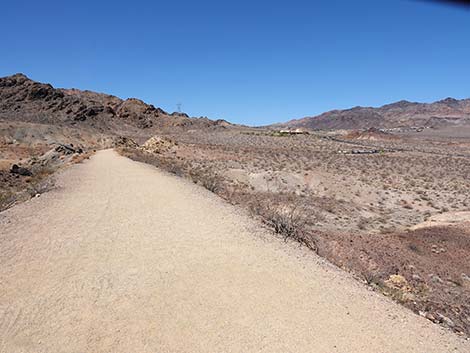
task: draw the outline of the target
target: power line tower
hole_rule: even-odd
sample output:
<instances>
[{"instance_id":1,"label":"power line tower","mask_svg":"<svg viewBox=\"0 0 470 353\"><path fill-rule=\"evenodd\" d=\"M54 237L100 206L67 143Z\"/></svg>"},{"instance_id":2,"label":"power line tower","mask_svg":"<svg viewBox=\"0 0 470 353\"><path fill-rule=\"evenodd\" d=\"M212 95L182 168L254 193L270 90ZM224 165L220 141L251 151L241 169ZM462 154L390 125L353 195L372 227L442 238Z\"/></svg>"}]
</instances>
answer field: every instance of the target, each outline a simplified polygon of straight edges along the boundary
<instances>
[{"instance_id":1,"label":"power line tower","mask_svg":"<svg viewBox=\"0 0 470 353\"><path fill-rule=\"evenodd\" d=\"M179 113L182 113L181 106L182 108L182 103L178 103L176 104L177 108L177 112Z\"/></svg>"}]
</instances>

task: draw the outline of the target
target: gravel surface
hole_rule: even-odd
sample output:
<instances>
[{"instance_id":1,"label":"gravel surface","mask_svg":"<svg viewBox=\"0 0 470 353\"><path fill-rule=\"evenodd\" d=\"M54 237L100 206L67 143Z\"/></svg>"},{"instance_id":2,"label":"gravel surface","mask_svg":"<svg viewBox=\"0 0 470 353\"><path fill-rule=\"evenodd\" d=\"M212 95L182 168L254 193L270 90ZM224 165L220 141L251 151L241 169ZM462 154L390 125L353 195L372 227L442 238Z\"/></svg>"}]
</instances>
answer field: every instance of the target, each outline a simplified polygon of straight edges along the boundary
<instances>
[{"instance_id":1,"label":"gravel surface","mask_svg":"<svg viewBox=\"0 0 470 353\"><path fill-rule=\"evenodd\" d=\"M470 352L470 343L416 315L364 287L349 276L296 244L283 242L258 225L240 210L225 203L209 192L186 181L117 155L113 150L98 152L91 160L68 169L59 176L57 189L0 214L0 352L10 353L75 352L211 352L394 352Z\"/></svg>"}]
</instances>

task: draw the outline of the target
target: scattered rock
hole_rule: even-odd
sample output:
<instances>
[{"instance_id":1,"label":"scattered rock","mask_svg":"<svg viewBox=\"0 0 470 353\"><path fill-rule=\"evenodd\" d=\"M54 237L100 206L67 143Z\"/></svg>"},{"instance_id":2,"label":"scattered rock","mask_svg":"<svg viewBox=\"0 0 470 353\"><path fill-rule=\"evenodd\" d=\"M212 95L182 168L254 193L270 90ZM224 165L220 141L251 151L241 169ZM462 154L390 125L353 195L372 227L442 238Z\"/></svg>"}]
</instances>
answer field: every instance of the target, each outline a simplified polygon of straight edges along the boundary
<instances>
[{"instance_id":1,"label":"scattered rock","mask_svg":"<svg viewBox=\"0 0 470 353\"><path fill-rule=\"evenodd\" d=\"M439 313L436 313L436 317L437 317L439 323L442 323L451 328L453 328L455 325L455 323L449 318Z\"/></svg>"},{"instance_id":2,"label":"scattered rock","mask_svg":"<svg viewBox=\"0 0 470 353\"><path fill-rule=\"evenodd\" d=\"M156 136L154 136L148 140L142 145L141 149L147 152L154 153L161 153L165 152L174 151L176 148L177 144L173 141L169 139Z\"/></svg>"},{"instance_id":3,"label":"scattered rock","mask_svg":"<svg viewBox=\"0 0 470 353\"><path fill-rule=\"evenodd\" d=\"M79 154L83 152L82 148L74 148L74 145L72 144L67 145L65 144L59 144L55 149L55 151L69 155L70 154L79 153Z\"/></svg>"},{"instance_id":4,"label":"scattered rock","mask_svg":"<svg viewBox=\"0 0 470 353\"><path fill-rule=\"evenodd\" d=\"M434 253L438 254L442 253L446 251L446 249L442 247L439 248L437 245L433 244L431 248L431 251Z\"/></svg>"},{"instance_id":5,"label":"scattered rock","mask_svg":"<svg viewBox=\"0 0 470 353\"><path fill-rule=\"evenodd\" d=\"M130 138L122 136L120 136L116 138L115 137L114 144L117 147L124 147L133 148L138 147L138 145L135 141Z\"/></svg>"},{"instance_id":6,"label":"scattered rock","mask_svg":"<svg viewBox=\"0 0 470 353\"><path fill-rule=\"evenodd\" d=\"M429 276L431 281L435 283L443 283L443 281L438 275L434 274L430 274Z\"/></svg>"},{"instance_id":7,"label":"scattered rock","mask_svg":"<svg viewBox=\"0 0 470 353\"><path fill-rule=\"evenodd\" d=\"M15 164L13 164L10 171L11 173L16 174L23 176L32 176L32 172L28 169L23 167L21 167Z\"/></svg>"}]
</instances>

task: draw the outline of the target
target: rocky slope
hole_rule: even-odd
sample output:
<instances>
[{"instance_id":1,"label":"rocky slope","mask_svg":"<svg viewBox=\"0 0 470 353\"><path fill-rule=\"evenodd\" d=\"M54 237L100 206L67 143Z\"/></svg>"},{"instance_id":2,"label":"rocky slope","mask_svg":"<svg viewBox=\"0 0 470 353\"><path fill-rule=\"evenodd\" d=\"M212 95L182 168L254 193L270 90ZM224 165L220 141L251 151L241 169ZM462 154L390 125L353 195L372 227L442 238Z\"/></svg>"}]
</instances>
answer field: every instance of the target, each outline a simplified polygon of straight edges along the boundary
<instances>
[{"instance_id":1,"label":"rocky slope","mask_svg":"<svg viewBox=\"0 0 470 353\"><path fill-rule=\"evenodd\" d=\"M286 126L292 128L329 129L356 129L379 128L422 127L432 127L437 128L441 127L470 125L470 99L458 100L451 98L446 99L431 103L421 103L402 101L376 108L370 107L356 107L344 110L333 110L314 117L307 117L300 119L292 120L278 126Z\"/></svg>"},{"instance_id":2,"label":"rocky slope","mask_svg":"<svg viewBox=\"0 0 470 353\"><path fill-rule=\"evenodd\" d=\"M168 113L161 109L134 98L124 100L110 95L74 89L58 89L49 84L35 82L21 73L0 79L0 211L20 201L41 193L43 189L42 185L49 185L50 176L64 166L81 161L95 150L120 146L135 146L156 134L168 132L179 134L183 131L223 129L231 125L221 120L215 121L204 118L191 118L185 113ZM30 170L32 175L20 175L11 168L15 166ZM70 146L74 152L64 155L61 151L62 146Z\"/></svg>"},{"instance_id":3,"label":"rocky slope","mask_svg":"<svg viewBox=\"0 0 470 353\"><path fill-rule=\"evenodd\" d=\"M134 131L163 129L175 127L200 128L227 126L226 122L222 120L214 121L204 118L189 118L187 114L181 113L168 113L161 109L134 98L123 100L114 96L88 91L83 91L75 89L58 89L49 84L36 82L21 74L17 74L9 77L0 78L0 119L10 121L20 121L32 123L50 124L91 128L101 132L106 131L120 134Z\"/></svg>"}]
</instances>

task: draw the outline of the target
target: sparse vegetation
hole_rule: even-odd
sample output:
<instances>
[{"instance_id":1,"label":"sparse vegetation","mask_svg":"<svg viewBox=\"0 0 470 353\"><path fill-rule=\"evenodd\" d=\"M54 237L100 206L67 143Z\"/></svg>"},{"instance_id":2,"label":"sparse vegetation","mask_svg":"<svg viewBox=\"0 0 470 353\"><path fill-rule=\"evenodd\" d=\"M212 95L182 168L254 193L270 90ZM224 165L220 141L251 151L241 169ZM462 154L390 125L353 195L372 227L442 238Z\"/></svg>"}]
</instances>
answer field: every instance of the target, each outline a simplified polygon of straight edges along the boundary
<instances>
[{"instance_id":1,"label":"sparse vegetation","mask_svg":"<svg viewBox=\"0 0 470 353\"><path fill-rule=\"evenodd\" d=\"M135 160L150 164L198 184L228 201L247 209L286 240L293 240L308 247L338 266L352 272L371 286L431 320L445 324L458 332L470 334L470 262L470 236L468 228L445 227L413 230L412 226L441 219L452 218L456 213L470 211L470 144L461 131L451 139L437 129L396 131L392 133L372 129L358 132L312 132L308 135L234 126L222 121L212 121L206 118L192 119L182 113L170 114L136 99L122 100L116 97L90 92L56 89L51 86L34 82L21 75L1 79L3 103L0 116L0 210L10 206L16 201L29 198L48 190L53 172L70 163L79 163L88 158L88 154L67 155L53 150L58 142L86 146L89 150L121 146L121 153ZM13 163L32 168L32 176L13 175L9 171ZM147 140L158 132L158 137Z\"/></svg>"},{"instance_id":2,"label":"sparse vegetation","mask_svg":"<svg viewBox=\"0 0 470 353\"><path fill-rule=\"evenodd\" d=\"M404 233L408 228L443 212L468 210L470 166L469 159L460 156L465 153L470 154L470 149L467 144L447 146L434 139L425 144L409 139L389 139L385 141L369 141L370 147L385 151L401 149L410 151L357 155L336 153L348 149L349 144L326 138L321 134L286 136L280 139L272 133L261 130L208 132L202 131L164 135L178 143L178 147L170 152L154 154L132 148L121 151L127 157L152 164L180 176L188 178L229 201L247 208L286 240L291 239L307 246L341 267L354 273L379 291L417 312L427 312L431 318L444 311L454 324L453 329L458 332L470 332L470 323L461 312L470 312L467 304L470 293L467 285L457 286L455 282L433 281L429 274L455 272L454 277L460 276L459 271L470 271L463 259L470 254L469 235L464 235L448 245L454 254L452 265L447 257L436 263L422 236L431 232ZM391 275L401 275L406 281L406 286L392 286L389 281ZM440 231L431 236L441 240L445 233ZM449 291L442 290L447 282L453 288ZM452 314L450 307L459 308Z\"/></svg>"}]
</instances>

